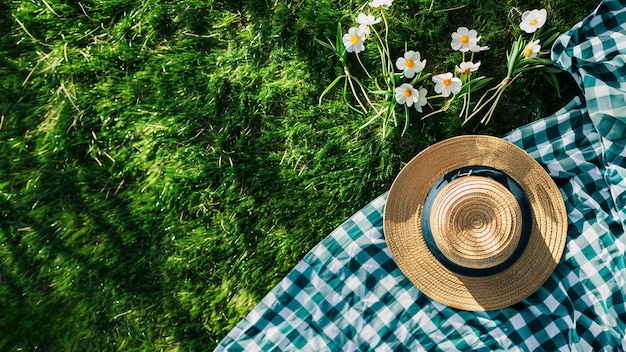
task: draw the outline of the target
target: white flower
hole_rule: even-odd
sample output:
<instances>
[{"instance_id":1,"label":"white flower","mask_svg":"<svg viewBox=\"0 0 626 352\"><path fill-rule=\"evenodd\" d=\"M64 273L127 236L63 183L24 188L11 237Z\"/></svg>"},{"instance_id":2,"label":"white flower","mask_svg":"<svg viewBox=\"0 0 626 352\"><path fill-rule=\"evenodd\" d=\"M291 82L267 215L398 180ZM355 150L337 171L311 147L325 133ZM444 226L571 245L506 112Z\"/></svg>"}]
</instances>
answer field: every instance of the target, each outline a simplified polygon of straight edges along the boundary
<instances>
[{"instance_id":1,"label":"white flower","mask_svg":"<svg viewBox=\"0 0 626 352\"><path fill-rule=\"evenodd\" d=\"M408 83L404 83L395 89L396 93L396 99L397 103L401 104L405 104L410 107L415 103L420 102L419 91L412 86L412 85Z\"/></svg>"},{"instance_id":2,"label":"white flower","mask_svg":"<svg viewBox=\"0 0 626 352\"><path fill-rule=\"evenodd\" d=\"M463 52L468 52L471 48L476 47L480 37L477 36L477 32L474 29L470 30L465 27L459 27L456 32L452 33L452 37L451 46L453 50L457 50Z\"/></svg>"},{"instance_id":3,"label":"white flower","mask_svg":"<svg viewBox=\"0 0 626 352\"><path fill-rule=\"evenodd\" d=\"M487 46L481 46L477 44L470 46L469 51L471 51L475 53L478 52L487 50L490 48Z\"/></svg>"},{"instance_id":4,"label":"white flower","mask_svg":"<svg viewBox=\"0 0 626 352\"><path fill-rule=\"evenodd\" d=\"M522 20L520 24L520 28L527 33L533 33L544 25L546 21L547 13L546 9L532 9L534 10L524 12L522 15Z\"/></svg>"},{"instance_id":5,"label":"white flower","mask_svg":"<svg viewBox=\"0 0 626 352\"><path fill-rule=\"evenodd\" d=\"M435 84L434 88L435 92L440 93L443 97L447 97L452 94L456 94L460 91L462 87L462 83L460 79L456 77L453 77L453 73L447 72L449 73L440 74L433 77L432 80Z\"/></svg>"},{"instance_id":6,"label":"white flower","mask_svg":"<svg viewBox=\"0 0 626 352\"><path fill-rule=\"evenodd\" d=\"M525 47L523 53L524 58L528 59L533 58L535 58L541 49L541 47L539 44L540 40L534 40L536 41L529 42Z\"/></svg>"},{"instance_id":7,"label":"white flower","mask_svg":"<svg viewBox=\"0 0 626 352\"><path fill-rule=\"evenodd\" d=\"M466 62L462 62L459 66L459 71L464 74L468 75L472 72L477 71L481 64L480 61L476 63L470 62L472 61L468 61Z\"/></svg>"},{"instance_id":8,"label":"white flower","mask_svg":"<svg viewBox=\"0 0 626 352\"><path fill-rule=\"evenodd\" d=\"M413 78L417 72L421 72L424 68L427 60L420 61L421 57L419 52L414 51L410 50L405 53L403 57L398 58L396 61L396 66L399 70L403 70L404 76L408 78Z\"/></svg>"},{"instance_id":9,"label":"white flower","mask_svg":"<svg viewBox=\"0 0 626 352\"><path fill-rule=\"evenodd\" d=\"M367 4L372 7L377 8L384 6L391 6L393 1L394 0L373 0Z\"/></svg>"},{"instance_id":10,"label":"white flower","mask_svg":"<svg viewBox=\"0 0 626 352\"><path fill-rule=\"evenodd\" d=\"M362 32L366 37L371 33L369 26L364 24L360 24L358 28L358 30Z\"/></svg>"},{"instance_id":11,"label":"white flower","mask_svg":"<svg viewBox=\"0 0 626 352\"><path fill-rule=\"evenodd\" d=\"M368 25L368 26L376 24L380 22L382 18L378 17L378 18L372 15L369 15L364 13L360 13L356 18L356 22L361 25Z\"/></svg>"},{"instance_id":12,"label":"white flower","mask_svg":"<svg viewBox=\"0 0 626 352\"><path fill-rule=\"evenodd\" d=\"M422 111L423 113L422 107L426 105L427 105L427 89L420 87L418 91L418 98L417 102L416 100L414 105L417 111L421 113Z\"/></svg>"},{"instance_id":13,"label":"white flower","mask_svg":"<svg viewBox=\"0 0 626 352\"><path fill-rule=\"evenodd\" d=\"M370 34L370 30L369 26L379 23L381 20L380 16L378 18L371 15L368 15L364 13L361 13L357 16L356 21L359 25L359 29L363 31L365 35L369 35Z\"/></svg>"},{"instance_id":14,"label":"white flower","mask_svg":"<svg viewBox=\"0 0 626 352\"><path fill-rule=\"evenodd\" d=\"M364 42L366 35L362 28L353 27L348 30L348 33L343 35L342 40L345 46L347 51L350 52L358 53L365 50Z\"/></svg>"}]
</instances>

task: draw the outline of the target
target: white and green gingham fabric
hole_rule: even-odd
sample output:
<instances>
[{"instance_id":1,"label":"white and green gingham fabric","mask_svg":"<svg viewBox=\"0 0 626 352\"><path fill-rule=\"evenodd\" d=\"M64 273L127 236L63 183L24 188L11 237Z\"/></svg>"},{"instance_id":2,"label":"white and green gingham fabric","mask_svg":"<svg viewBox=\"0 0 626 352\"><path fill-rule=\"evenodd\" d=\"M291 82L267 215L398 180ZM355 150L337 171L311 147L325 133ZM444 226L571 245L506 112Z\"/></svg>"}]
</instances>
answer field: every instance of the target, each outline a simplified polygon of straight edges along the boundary
<instances>
[{"instance_id":1,"label":"white and green gingham fabric","mask_svg":"<svg viewBox=\"0 0 626 352\"><path fill-rule=\"evenodd\" d=\"M432 301L418 290L401 272L392 258L384 238L382 217L386 195L382 195L354 215L322 241L222 340L216 351L453 351L607 351L626 350L626 114L626 1L606 0L593 13L559 38L553 47L552 58L556 65L571 72L581 87L582 93L554 115L513 131L504 138L520 146L544 166L561 190L567 207L569 222L566 250L554 273L536 293L514 306L492 312L469 312L453 309Z\"/></svg>"}]
</instances>

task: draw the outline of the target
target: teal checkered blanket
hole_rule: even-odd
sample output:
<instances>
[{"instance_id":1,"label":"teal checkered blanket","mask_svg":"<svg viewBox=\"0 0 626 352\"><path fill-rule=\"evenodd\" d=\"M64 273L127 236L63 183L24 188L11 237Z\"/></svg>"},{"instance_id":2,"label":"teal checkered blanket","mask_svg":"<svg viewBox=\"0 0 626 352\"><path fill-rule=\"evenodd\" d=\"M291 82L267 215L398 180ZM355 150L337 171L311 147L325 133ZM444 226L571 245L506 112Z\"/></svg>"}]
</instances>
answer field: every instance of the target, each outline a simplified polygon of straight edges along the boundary
<instances>
[{"instance_id":1,"label":"teal checkered blanket","mask_svg":"<svg viewBox=\"0 0 626 352\"><path fill-rule=\"evenodd\" d=\"M555 114L513 131L504 138L524 149L545 167L560 189L567 207L569 223L567 244L563 258L550 278L536 293L518 304L497 311L483 312L460 311L434 302L419 291L401 272L392 258L384 238L382 217L386 195L380 196L354 215L322 241L224 338L216 351L293 350L320 351L448 351L453 350L494 351L602 351L626 350L626 147L626 2L606 0L593 13L559 38L552 49L552 60L558 66L570 72L581 87L581 94Z\"/></svg>"}]
</instances>

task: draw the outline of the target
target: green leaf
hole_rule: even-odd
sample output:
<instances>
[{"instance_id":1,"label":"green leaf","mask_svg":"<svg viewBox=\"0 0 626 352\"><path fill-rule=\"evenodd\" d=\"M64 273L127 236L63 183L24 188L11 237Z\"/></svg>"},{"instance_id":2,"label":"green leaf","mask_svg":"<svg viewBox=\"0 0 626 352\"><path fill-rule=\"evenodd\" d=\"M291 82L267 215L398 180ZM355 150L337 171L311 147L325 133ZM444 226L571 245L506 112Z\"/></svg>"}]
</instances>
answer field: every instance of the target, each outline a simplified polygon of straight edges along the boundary
<instances>
[{"instance_id":1,"label":"green leaf","mask_svg":"<svg viewBox=\"0 0 626 352\"><path fill-rule=\"evenodd\" d=\"M551 72L541 71L541 73L544 77L555 89L559 98L561 98L561 92L559 83L555 73Z\"/></svg>"},{"instance_id":2,"label":"green leaf","mask_svg":"<svg viewBox=\"0 0 626 352\"><path fill-rule=\"evenodd\" d=\"M336 50L334 46L330 43L330 39L327 38L327 41L328 39L329 43L327 43L317 38L314 38L315 41L319 44L333 52L336 52Z\"/></svg>"},{"instance_id":3,"label":"green leaf","mask_svg":"<svg viewBox=\"0 0 626 352\"><path fill-rule=\"evenodd\" d=\"M530 66L525 66L517 69L515 72L516 73L522 73L545 67L542 65L528 65Z\"/></svg>"},{"instance_id":4,"label":"green leaf","mask_svg":"<svg viewBox=\"0 0 626 352\"><path fill-rule=\"evenodd\" d=\"M553 62L549 59L537 57L533 58L525 59L522 61L526 64L539 65L551 65L552 63Z\"/></svg>"},{"instance_id":5,"label":"green leaf","mask_svg":"<svg viewBox=\"0 0 626 352\"><path fill-rule=\"evenodd\" d=\"M523 41L521 35L513 44L511 50L507 55L507 76L510 77L514 74L519 63L521 56L521 52L525 46Z\"/></svg>"},{"instance_id":6,"label":"green leaf","mask_svg":"<svg viewBox=\"0 0 626 352\"><path fill-rule=\"evenodd\" d=\"M539 39L540 39L541 44L546 47L551 45L561 33L556 30L556 28L549 28L544 30L539 33L538 38Z\"/></svg>"},{"instance_id":7,"label":"green leaf","mask_svg":"<svg viewBox=\"0 0 626 352\"><path fill-rule=\"evenodd\" d=\"M338 55L340 58L344 66L347 64L346 49L342 39L343 36L340 22L338 22L336 35L336 39L335 50Z\"/></svg>"},{"instance_id":8,"label":"green leaf","mask_svg":"<svg viewBox=\"0 0 626 352\"><path fill-rule=\"evenodd\" d=\"M475 90L479 90L486 86L489 82L493 80L493 78L491 77L480 76L469 81L467 85L471 85L471 89L474 91Z\"/></svg>"},{"instance_id":9,"label":"green leaf","mask_svg":"<svg viewBox=\"0 0 626 352\"><path fill-rule=\"evenodd\" d=\"M422 70L418 76L414 78L411 82L412 85L415 86L419 83L431 77L432 75L432 73L424 73Z\"/></svg>"},{"instance_id":10,"label":"green leaf","mask_svg":"<svg viewBox=\"0 0 626 352\"><path fill-rule=\"evenodd\" d=\"M516 69L515 73L521 73L536 69L550 67L554 67L551 60L540 58L533 58L529 59L521 59L521 67Z\"/></svg>"},{"instance_id":11,"label":"green leaf","mask_svg":"<svg viewBox=\"0 0 626 352\"><path fill-rule=\"evenodd\" d=\"M549 65L544 67L543 66L543 71L547 73L552 73L557 74L565 71L553 65Z\"/></svg>"},{"instance_id":12,"label":"green leaf","mask_svg":"<svg viewBox=\"0 0 626 352\"><path fill-rule=\"evenodd\" d=\"M319 106L320 104L321 106L323 97L336 85L341 79L346 77L345 75L341 75L337 77L336 77L334 81L330 84L327 87L321 94L319 98Z\"/></svg>"},{"instance_id":13,"label":"green leaf","mask_svg":"<svg viewBox=\"0 0 626 352\"><path fill-rule=\"evenodd\" d=\"M401 134L403 136L407 130L409 126L409 108L406 104L404 107L405 114L405 122L403 130Z\"/></svg>"}]
</instances>

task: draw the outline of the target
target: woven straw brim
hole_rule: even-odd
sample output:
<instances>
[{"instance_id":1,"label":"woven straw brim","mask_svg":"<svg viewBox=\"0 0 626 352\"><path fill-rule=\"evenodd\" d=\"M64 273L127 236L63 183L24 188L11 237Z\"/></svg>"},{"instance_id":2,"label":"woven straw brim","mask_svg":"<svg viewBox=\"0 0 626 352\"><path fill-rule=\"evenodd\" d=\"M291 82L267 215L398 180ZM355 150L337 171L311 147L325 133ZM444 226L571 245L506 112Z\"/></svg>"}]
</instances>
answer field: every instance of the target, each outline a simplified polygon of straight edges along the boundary
<instances>
[{"instance_id":1,"label":"woven straw brim","mask_svg":"<svg viewBox=\"0 0 626 352\"><path fill-rule=\"evenodd\" d=\"M500 138L485 136L472 135L455 137L438 143L424 150L406 165L398 175L389 191L384 214L384 229L385 237L393 257L402 271L421 291L432 299L448 306L469 311L483 311L500 309L517 303L534 293L550 276L560 260L565 246L567 230L567 215L561 193L551 178L538 162L517 146ZM518 183L526 194L531 208L532 227L526 248L516 262L499 273L482 277L464 276L449 270L436 259L427 246L423 237L421 219L424 203L429 191L435 182L450 172L464 167L477 165L487 166L505 173ZM503 215L502 226L512 226L515 234L520 231L516 228L519 216L513 206L510 215ZM496 200L490 203L481 202L486 210L504 214L508 209L499 209L499 204L506 204L508 197L503 195L504 201ZM486 193L499 195L503 190L495 189Z\"/></svg>"}]
</instances>

